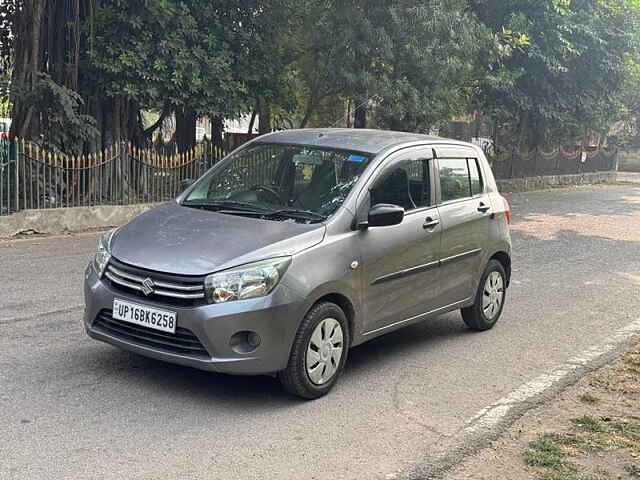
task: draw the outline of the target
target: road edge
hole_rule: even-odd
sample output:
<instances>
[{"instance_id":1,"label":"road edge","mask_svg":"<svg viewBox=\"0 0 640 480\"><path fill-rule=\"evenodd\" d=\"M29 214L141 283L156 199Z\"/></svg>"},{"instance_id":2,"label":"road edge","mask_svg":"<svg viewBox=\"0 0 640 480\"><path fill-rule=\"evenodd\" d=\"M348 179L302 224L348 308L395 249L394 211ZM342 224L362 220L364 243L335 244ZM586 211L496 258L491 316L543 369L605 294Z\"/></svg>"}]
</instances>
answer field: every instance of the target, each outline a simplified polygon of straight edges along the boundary
<instances>
[{"instance_id":1,"label":"road edge","mask_svg":"<svg viewBox=\"0 0 640 480\"><path fill-rule=\"evenodd\" d=\"M413 467L406 477L410 480L432 480L442 478L467 458L487 448L520 418L530 411L553 399L568 388L574 385L586 374L599 369L611 363L623 352L627 349L640 334L640 318L617 330L601 344L590 348L564 362L548 373L543 374L522 385L468 419L456 442L459 446L443 455L438 456Z\"/></svg>"}]
</instances>

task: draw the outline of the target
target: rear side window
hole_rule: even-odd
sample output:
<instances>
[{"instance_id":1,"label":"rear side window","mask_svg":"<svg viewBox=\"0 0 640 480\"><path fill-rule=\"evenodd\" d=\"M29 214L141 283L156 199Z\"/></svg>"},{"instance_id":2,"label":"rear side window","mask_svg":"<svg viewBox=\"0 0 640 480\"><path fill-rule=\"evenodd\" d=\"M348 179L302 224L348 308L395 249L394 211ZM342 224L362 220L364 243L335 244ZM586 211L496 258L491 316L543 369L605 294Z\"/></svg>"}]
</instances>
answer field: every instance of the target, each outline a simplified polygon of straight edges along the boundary
<instances>
[{"instance_id":1,"label":"rear side window","mask_svg":"<svg viewBox=\"0 0 640 480\"><path fill-rule=\"evenodd\" d=\"M482 193L484 189L483 180L480 171L479 165L477 159L468 159L469 170L470 174L471 192L473 196L478 195Z\"/></svg>"},{"instance_id":2,"label":"rear side window","mask_svg":"<svg viewBox=\"0 0 640 480\"><path fill-rule=\"evenodd\" d=\"M444 202L467 198L480 194L483 190L483 183L478 163L476 159L438 159L441 190L441 200Z\"/></svg>"}]
</instances>

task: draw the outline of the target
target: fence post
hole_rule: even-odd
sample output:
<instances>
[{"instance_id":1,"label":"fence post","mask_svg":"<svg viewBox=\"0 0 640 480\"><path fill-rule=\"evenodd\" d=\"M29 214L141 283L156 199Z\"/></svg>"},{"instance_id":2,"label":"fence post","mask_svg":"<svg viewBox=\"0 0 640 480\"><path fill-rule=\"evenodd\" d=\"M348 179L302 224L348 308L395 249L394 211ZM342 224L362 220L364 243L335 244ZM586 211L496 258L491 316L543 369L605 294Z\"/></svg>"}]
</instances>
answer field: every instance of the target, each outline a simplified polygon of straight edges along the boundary
<instances>
[{"instance_id":1,"label":"fence post","mask_svg":"<svg viewBox=\"0 0 640 480\"><path fill-rule=\"evenodd\" d=\"M131 158L129 154L128 142L124 140L121 140L121 151L122 153L120 165L121 185L121 204L126 205L131 203L131 187L129 184L129 178L131 163Z\"/></svg>"},{"instance_id":2,"label":"fence post","mask_svg":"<svg viewBox=\"0 0 640 480\"><path fill-rule=\"evenodd\" d=\"M17 137L14 138L15 152L16 152L15 159L15 208L17 213L19 210L19 179L20 161L19 163L20 157L20 150L18 141Z\"/></svg>"}]
</instances>

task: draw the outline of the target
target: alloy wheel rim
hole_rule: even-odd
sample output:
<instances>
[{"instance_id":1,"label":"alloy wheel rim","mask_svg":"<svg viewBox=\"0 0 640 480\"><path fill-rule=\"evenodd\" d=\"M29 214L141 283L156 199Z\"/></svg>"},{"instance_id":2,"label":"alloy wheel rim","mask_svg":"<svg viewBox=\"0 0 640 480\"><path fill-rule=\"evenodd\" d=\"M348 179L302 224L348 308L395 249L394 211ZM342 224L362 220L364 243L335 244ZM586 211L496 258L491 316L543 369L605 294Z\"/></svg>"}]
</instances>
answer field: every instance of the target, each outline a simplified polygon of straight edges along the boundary
<instances>
[{"instance_id":1,"label":"alloy wheel rim","mask_svg":"<svg viewBox=\"0 0 640 480\"><path fill-rule=\"evenodd\" d=\"M488 320L492 320L499 314L504 298L504 281L502 275L497 271L493 271L487 278L484 286L483 295L482 308L485 316Z\"/></svg>"},{"instance_id":2,"label":"alloy wheel rim","mask_svg":"<svg viewBox=\"0 0 640 480\"><path fill-rule=\"evenodd\" d=\"M326 318L317 325L312 334L307 348L306 357L306 371L310 381L316 385L323 385L330 381L334 376L338 370L343 353L344 346L343 341L344 336L342 328L339 322L333 318Z\"/></svg>"}]
</instances>

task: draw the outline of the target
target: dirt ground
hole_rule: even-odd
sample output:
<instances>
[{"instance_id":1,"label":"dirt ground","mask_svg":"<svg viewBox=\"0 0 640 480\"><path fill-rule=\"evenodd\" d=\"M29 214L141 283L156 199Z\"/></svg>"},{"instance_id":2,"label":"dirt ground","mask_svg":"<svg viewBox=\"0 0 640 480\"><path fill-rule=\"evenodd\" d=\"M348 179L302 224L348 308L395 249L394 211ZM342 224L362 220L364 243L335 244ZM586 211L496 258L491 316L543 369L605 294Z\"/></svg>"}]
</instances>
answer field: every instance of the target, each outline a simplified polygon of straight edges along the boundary
<instances>
[{"instance_id":1,"label":"dirt ground","mask_svg":"<svg viewBox=\"0 0 640 480\"><path fill-rule=\"evenodd\" d=\"M518 480L531 479L554 480L599 480L640 478L640 342L615 362L582 378L576 385L566 390L550 403L529 412L515 423L510 429L491 445L465 462L454 471L445 476L448 480L492 480L501 479Z\"/></svg>"}]
</instances>

